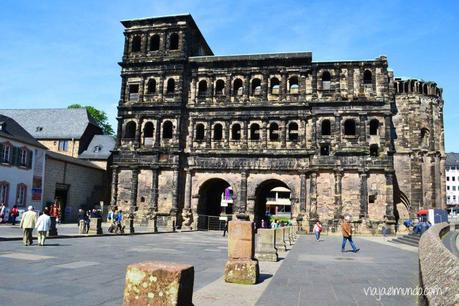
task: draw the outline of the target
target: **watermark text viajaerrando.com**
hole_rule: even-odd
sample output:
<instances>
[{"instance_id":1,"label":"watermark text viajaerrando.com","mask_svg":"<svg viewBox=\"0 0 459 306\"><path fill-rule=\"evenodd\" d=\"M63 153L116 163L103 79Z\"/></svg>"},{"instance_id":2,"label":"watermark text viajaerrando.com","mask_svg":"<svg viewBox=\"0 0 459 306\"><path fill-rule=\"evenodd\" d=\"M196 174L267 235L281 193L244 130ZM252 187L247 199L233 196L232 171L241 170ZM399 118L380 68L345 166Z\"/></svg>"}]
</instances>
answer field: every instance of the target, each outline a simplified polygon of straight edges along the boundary
<instances>
[{"instance_id":1,"label":"watermark text viajaerrando.com","mask_svg":"<svg viewBox=\"0 0 459 306\"><path fill-rule=\"evenodd\" d=\"M417 287L411 288L413 287L371 287L363 288L364 294L367 296L375 296L377 301L381 301L382 296L403 296L414 295L419 296L424 295L428 296L441 295L443 292L443 290L447 290L449 288L440 288L438 287L426 288Z\"/></svg>"}]
</instances>

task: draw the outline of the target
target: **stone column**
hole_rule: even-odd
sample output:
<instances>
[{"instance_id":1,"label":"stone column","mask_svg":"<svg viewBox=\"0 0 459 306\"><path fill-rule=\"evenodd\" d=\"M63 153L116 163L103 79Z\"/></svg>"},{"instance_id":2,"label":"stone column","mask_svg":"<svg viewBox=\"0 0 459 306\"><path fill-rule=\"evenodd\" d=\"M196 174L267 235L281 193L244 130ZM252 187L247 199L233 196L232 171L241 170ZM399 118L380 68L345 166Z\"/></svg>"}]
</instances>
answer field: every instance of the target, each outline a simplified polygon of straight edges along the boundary
<instances>
[{"instance_id":1,"label":"stone column","mask_svg":"<svg viewBox=\"0 0 459 306\"><path fill-rule=\"evenodd\" d=\"M137 149L140 145L141 141L141 124L142 120L139 118L137 118L136 130L135 133L134 145Z\"/></svg>"},{"instance_id":2,"label":"stone column","mask_svg":"<svg viewBox=\"0 0 459 306\"><path fill-rule=\"evenodd\" d=\"M303 215L305 214L306 210L306 175L305 173L301 173L300 176L300 200L299 198L300 204L300 214Z\"/></svg>"},{"instance_id":3,"label":"stone column","mask_svg":"<svg viewBox=\"0 0 459 306\"><path fill-rule=\"evenodd\" d=\"M148 220L148 227L152 229L154 233L158 231L157 226L157 221L158 199L158 170L157 168L153 168L151 169L152 173L152 177L151 194L151 205L149 209L150 211L150 220Z\"/></svg>"},{"instance_id":4,"label":"stone column","mask_svg":"<svg viewBox=\"0 0 459 306\"><path fill-rule=\"evenodd\" d=\"M391 138L391 116L389 115L387 115L384 117L385 123L384 122L385 128L385 147L390 149L389 150L389 151L393 151L394 149L392 145Z\"/></svg>"},{"instance_id":5,"label":"stone column","mask_svg":"<svg viewBox=\"0 0 459 306\"><path fill-rule=\"evenodd\" d=\"M358 132L359 132L359 143L363 143L367 142L367 116L363 115L362 115L358 118L360 118L359 122L360 120L359 126L360 128Z\"/></svg>"},{"instance_id":6,"label":"stone column","mask_svg":"<svg viewBox=\"0 0 459 306\"><path fill-rule=\"evenodd\" d=\"M134 227L135 212L137 207L137 197L138 181L139 169L135 167L132 170L131 192L130 198L129 219L129 229L131 234L135 232Z\"/></svg>"},{"instance_id":7,"label":"stone column","mask_svg":"<svg viewBox=\"0 0 459 306\"><path fill-rule=\"evenodd\" d=\"M161 131L161 124L160 119L157 119L156 122L155 132L154 147L160 147Z\"/></svg>"},{"instance_id":8,"label":"stone column","mask_svg":"<svg viewBox=\"0 0 459 306\"><path fill-rule=\"evenodd\" d=\"M246 214L247 206L247 179L248 175L246 170L242 170L241 174L240 193L238 207L238 213L237 217L240 219L245 219L247 218Z\"/></svg>"},{"instance_id":9,"label":"stone column","mask_svg":"<svg viewBox=\"0 0 459 306\"><path fill-rule=\"evenodd\" d=\"M247 149L248 147L248 140L249 136L248 123L247 121L243 121L242 123L241 130L241 138L243 146L242 145L243 149Z\"/></svg>"},{"instance_id":10,"label":"stone column","mask_svg":"<svg viewBox=\"0 0 459 306\"><path fill-rule=\"evenodd\" d=\"M341 143L342 137L341 121L341 117L340 114L335 114L336 125L335 126L335 133L338 137L338 143Z\"/></svg>"},{"instance_id":11,"label":"stone column","mask_svg":"<svg viewBox=\"0 0 459 306\"><path fill-rule=\"evenodd\" d=\"M395 223L394 208L394 186L393 188L394 180L394 171L392 170L386 170L385 174L386 184L386 212L387 222L390 223Z\"/></svg>"},{"instance_id":12,"label":"stone column","mask_svg":"<svg viewBox=\"0 0 459 306\"><path fill-rule=\"evenodd\" d=\"M335 214L334 218L338 220L342 212L342 179L343 173L339 170L335 170L334 174L335 182L335 191Z\"/></svg>"},{"instance_id":13,"label":"stone column","mask_svg":"<svg viewBox=\"0 0 459 306\"><path fill-rule=\"evenodd\" d=\"M169 228L171 231L175 231L177 218L178 204L178 187L179 173L177 169L174 169L173 172L172 193L172 206L170 212Z\"/></svg>"},{"instance_id":14,"label":"stone column","mask_svg":"<svg viewBox=\"0 0 459 306\"><path fill-rule=\"evenodd\" d=\"M259 261L263 261L278 262L278 257L277 250L275 246L275 239L276 229L269 229L259 228L257 231L256 248L255 252L255 256Z\"/></svg>"},{"instance_id":15,"label":"stone column","mask_svg":"<svg viewBox=\"0 0 459 306\"><path fill-rule=\"evenodd\" d=\"M310 176L310 204L311 202L310 219L311 219L315 220L318 216L317 215L317 173L313 172Z\"/></svg>"},{"instance_id":16,"label":"stone column","mask_svg":"<svg viewBox=\"0 0 459 306\"><path fill-rule=\"evenodd\" d=\"M116 206L117 204L118 183L118 166L114 165L112 167L112 176L111 195L111 206L112 208Z\"/></svg>"},{"instance_id":17,"label":"stone column","mask_svg":"<svg viewBox=\"0 0 459 306\"><path fill-rule=\"evenodd\" d=\"M207 123L207 130L205 136L206 144L206 148L211 148L212 144L212 123L213 122L209 121Z\"/></svg>"},{"instance_id":18,"label":"stone column","mask_svg":"<svg viewBox=\"0 0 459 306\"><path fill-rule=\"evenodd\" d=\"M121 141L123 136L122 133L122 129L123 121L122 117L117 117L118 124L117 129L117 140L116 147L120 147L121 145Z\"/></svg>"},{"instance_id":19,"label":"stone column","mask_svg":"<svg viewBox=\"0 0 459 306\"><path fill-rule=\"evenodd\" d=\"M184 208L182 212L182 216L183 220L182 225L183 226L189 227L191 230L193 221L192 218L191 204L192 186L192 176L191 171L190 169L186 169L186 176L184 202Z\"/></svg>"},{"instance_id":20,"label":"stone column","mask_svg":"<svg viewBox=\"0 0 459 306\"><path fill-rule=\"evenodd\" d=\"M365 172L361 172L359 173L360 179L360 213L359 217L362 218L367 218L368 216L368 194L367 177L367 173Z\"/></svg>"},{"instance_id":21,"label":"stone column","mask_svg":"<svg viewBox=\"0 0 459 306\"><path fill-rule=\"evenodd\" d=\"M317 120L316 116L313 116L312 119L312 127L311 125L312 131L312 135L313 139L312 146L313 144L313 149L317 150L318 146L317 127Z\"/></svg>"},{"instance_id":22,"label":"stone column","mask_svg":"<svg viewBox=\"0 0 459 306\"><path fill-rule=\"evenodd\" d=\"M282 122L281 131L281 142L282 140L281 146L282 148L286 148L287 136L287 122L285 121Z\"/></svg>"}]
</instances>

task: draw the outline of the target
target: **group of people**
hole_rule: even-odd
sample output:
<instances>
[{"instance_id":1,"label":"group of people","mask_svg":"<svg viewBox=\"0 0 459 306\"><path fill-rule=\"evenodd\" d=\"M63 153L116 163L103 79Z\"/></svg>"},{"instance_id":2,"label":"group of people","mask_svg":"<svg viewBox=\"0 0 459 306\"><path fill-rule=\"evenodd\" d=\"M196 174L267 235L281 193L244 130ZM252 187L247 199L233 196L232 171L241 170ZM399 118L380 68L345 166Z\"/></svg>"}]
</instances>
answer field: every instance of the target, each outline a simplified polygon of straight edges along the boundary
<instances>
[{"instance_id":1,"label":"group of people","mask_svg":"<svg viewBox=\"0 0 459 306\"><path fill-rule=\"evenodd\" d=\"M122 210L118 210L115 206L112 210L110 210L107 216L107 220L110 224L110 226L108 230L110 233L118 233L123 234L125 226L122 223L123 218L123 214Z\"/></svg>"},{"instance_id":2,"label":"group of people","mask_svg":"<svg viewBox=\"0 0 459 306\"><path fill-rule=\"evenodd\" d=\"M420 235L422 234L432 226L431 222L430 221L421 219L418 223L415 224L412 219L405 219L403 223L406 228L411 232L411 231L415 233Z\"/></svg>"},{"instance_id":3,"label":"group of people","mask_svg":"<svg viewBox=\"0 0 459 306\"><path fill-rule=\"evenodd\" d=\"M22 216L20 224L21 229L23 229L23 242L25 246L29 246L33 244L33 230L36 229L38 233L38 246L44 246L45 241L47 233L51 226L51 220L49 208L47 207L44 208L40 216L37 219L37 214L34 210L33 206L29 206L27 211Z\"/></svg>"},{"instance_id":4,"label":"group of people","mask_svg":"<svg viewBox=\"0 0 459 306\"><path fill-rule=\"evenodd\" d=\"M0 206L0 223L4 223L8 222L14 225L16 224L16 220L19 215L19 211L17 207L17 205L14 205L9 211L4 203L1 203Z\"/></svg>"},{"instance_id":5,"label":"group of people","mask_svg":"<svg viewBox=\"0 0 459 306\"><path fill-rule=\"evenodd\" d=\"M342 236L343 238L341 246L341 252L345 252L346 245L348 241L351 246L352 250L352 252L357 253L360 249L357 247L352 238L352 232L353 234L352 227L350 221L351 221L351 217L350 216L346 216L342 219L341 228ZM320 241L320 235L323 230L322 224L318 221L314 224L313 230L316 241Z\"/></svg>"},{"instance_id":6,"label":"group of people","mask_svg":"<svg viewBox=\"0 0 459 306\"><path fill-rule=\"evenodd\" d=\"M100 218L103 216L102 215L101 211L95 208L91 209L88 209L86 212L84 209L80 208L78 212L78 224L80 228L80 233L87 234L89 231L90 222L90 218Z\"/></svg>"}]
</instances>

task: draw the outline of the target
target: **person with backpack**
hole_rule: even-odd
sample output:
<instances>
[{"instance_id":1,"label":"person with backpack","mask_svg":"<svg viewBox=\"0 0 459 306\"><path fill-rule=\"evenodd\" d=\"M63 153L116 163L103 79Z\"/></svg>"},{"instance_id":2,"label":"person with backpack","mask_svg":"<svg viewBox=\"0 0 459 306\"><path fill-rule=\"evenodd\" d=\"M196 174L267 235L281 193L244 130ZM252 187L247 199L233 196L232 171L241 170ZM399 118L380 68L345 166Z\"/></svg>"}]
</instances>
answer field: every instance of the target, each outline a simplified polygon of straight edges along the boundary
<instances>
[{"instance_id":1,"label":"person with backpack","mask_svg":"<svg viewBox=\"0 0 459 306\"><path fill-rule=\"evenodd\" d=\"M321 224L320 221L317 221L313 228L313 231L315 235L316 241L320 241L320 235L322 231L322 229L323 229Z\"/></svg>"}]
</instances>

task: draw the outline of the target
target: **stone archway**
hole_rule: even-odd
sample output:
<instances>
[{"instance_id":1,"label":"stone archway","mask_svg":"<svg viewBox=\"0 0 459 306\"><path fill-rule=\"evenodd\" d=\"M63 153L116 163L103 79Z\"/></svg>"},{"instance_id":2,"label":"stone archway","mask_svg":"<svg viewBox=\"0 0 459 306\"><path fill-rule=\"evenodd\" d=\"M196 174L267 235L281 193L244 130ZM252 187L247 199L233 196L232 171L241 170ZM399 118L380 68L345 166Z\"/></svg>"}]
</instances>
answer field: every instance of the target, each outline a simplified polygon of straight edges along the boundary
<instances>
[{"instance_id":1,"label":"stone archway","mask_svg":"<svg viewBox=\"0 0 459 306\"><path fill-rule=\"evenodd\" d=\"M213 178L204 182L199 189L199 194L197 209L198 220L197 229L209 229L209 225L210 221L217 221L221 214L231 214L232 204L232 189L230 184L226 180L219 178ZM222 206L224 201L227 206Z\"/></svg>"},{"instance_id":2,"label":"stone archway","mask_svg":"<svg viewBox=\"0 0 459 306\"><path fill-rule=\"evenodd\" d=\"M292 203L291 199L293 190L285 183L278 179L269 179L264 181L257 186L255 190L254 220L257 227L261 227L261 220L263 219L268 222L266 214L267 210L267 203L271 202L275 202L272 198L274 191L273 190L279 189L277 193L290 193L288 197L290 204L290 217L291 215L291 211Z\"/></svg>"}]
</instances>

